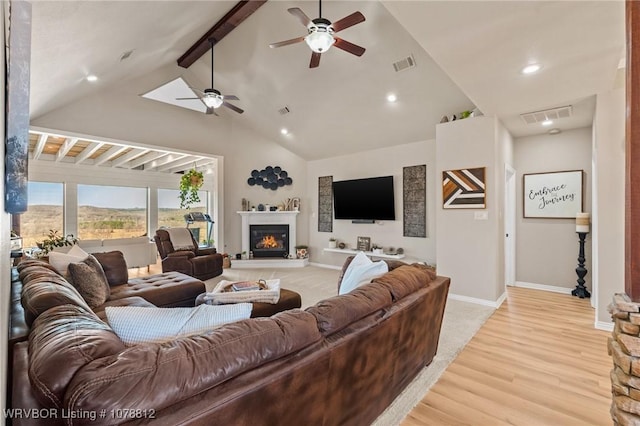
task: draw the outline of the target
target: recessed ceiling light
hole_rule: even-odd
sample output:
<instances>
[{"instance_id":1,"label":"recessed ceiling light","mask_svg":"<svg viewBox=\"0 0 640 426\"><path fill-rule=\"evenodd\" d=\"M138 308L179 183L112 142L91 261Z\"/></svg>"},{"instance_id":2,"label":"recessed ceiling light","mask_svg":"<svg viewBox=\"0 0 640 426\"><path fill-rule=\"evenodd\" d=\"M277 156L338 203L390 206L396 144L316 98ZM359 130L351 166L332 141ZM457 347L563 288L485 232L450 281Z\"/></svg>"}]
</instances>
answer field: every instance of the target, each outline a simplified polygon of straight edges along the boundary
<instances>
[{"instance_id":1,"label":"recessed ceiling light","mask_svg":"<svg viewBox=\"0 0 640 426\"><path fill-rule=\"evenodd\" d=\"M390 94L388 95L387 96L387 101L392 103L397 101L397 96L394 94Z\"/></svg>"},{"instance_id":2,"label":"recessed ceiling light","mask_svg":"<svg viewBox=\"0 0 640 426\"><path fill-rule=\"evenodd\" d=\"M548 119L544 121L541 124L544 126L549 126L554 123L553 122L552 120L548 120Z\"/></svg>"},{"instance_id":3,"label":"recessed ceiling light","mask_svg":"<svg viewBox=\"0 0 640 426\"><path fill-rule=\"evenodd\" d=\"M561 133L561 130L558 128L552 128L554 129L550 129L548 133L551 135L555 135Z\"/></svg>"},{"instance_id":4,"label":"recessed ceiling light","mask_svg":"<svg viewBox=\"0 0 640 426\"><path fill-rule=\"evenodd\" d=\"M289 133L288 129L284 128L283 127L280 131L282 135L287 135Z\"/></svg>"},{"instance_id":5,"label":"recessed ceiling light","mask_svg":"<svg viewBox=\"0 0 640 426\"><path fill-rule=\"evenodd\" d=\"M94 82L98 80L98 77L94 75L88 75L86 78L86 80L90 82Z\"/></svg>"},{"instance_id":6,"label":"recessed ceiling light","mask_svg":"<svg viewBox=\"0 0 640 426\"><path fill-rule=\"evenodd\" d=\"M531 64L525 67L521 70L522 74L532 74L540 70L541 68L542 67L538 64Z\"/></svg>"}]
</instances>

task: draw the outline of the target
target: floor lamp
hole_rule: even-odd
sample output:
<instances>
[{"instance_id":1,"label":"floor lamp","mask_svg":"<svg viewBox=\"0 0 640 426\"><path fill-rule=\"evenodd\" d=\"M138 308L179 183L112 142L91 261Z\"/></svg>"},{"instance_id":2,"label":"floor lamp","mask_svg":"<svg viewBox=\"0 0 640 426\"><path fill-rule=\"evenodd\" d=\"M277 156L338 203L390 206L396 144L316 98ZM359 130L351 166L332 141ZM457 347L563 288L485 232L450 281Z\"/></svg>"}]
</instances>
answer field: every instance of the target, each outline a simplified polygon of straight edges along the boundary
<instances>
[{"instance_id":1,"label":"floor lamp","mask_svg":"<svg viewBox=\"0 0 640 426\"><path fill-rule=\"evenodd\" d=\"M590 213L576 213L576 232L579 238L579 245L578 264L576 271L578 277L576 289L572 290L572 295L581 298L589 298L591 295L584 285L585 281L584 278L587 273L587 270L584 266L585 259L584 250L585 239L587 234L589 233Z\"/></svg>"}]
</instances>

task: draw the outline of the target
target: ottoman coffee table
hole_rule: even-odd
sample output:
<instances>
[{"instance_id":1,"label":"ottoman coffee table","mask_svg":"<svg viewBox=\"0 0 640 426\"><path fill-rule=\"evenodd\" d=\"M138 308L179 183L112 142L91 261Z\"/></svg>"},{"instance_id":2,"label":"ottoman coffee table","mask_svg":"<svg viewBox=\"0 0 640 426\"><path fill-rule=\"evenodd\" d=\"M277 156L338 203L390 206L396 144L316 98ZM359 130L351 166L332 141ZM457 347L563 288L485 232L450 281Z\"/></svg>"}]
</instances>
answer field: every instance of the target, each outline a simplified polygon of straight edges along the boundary
<instances>
[{"instance_id":1,"label":"ottoman coffee table","mask_svg":"<svg viewBox=\"0 0 640 426\"><path fill-rule=\"evenodd\" d=\"M301 297L299 293L287 289L281 288L280 291L280 296L278 302L274 304L268 303L262 303L252 302L253 307L251 314L251 318L260 317L269 317L276 313L287 310L301 307ZM199 294L195 301L195 305L197 306L205 302L206 293Z\"/></svg>"}]
</instances>

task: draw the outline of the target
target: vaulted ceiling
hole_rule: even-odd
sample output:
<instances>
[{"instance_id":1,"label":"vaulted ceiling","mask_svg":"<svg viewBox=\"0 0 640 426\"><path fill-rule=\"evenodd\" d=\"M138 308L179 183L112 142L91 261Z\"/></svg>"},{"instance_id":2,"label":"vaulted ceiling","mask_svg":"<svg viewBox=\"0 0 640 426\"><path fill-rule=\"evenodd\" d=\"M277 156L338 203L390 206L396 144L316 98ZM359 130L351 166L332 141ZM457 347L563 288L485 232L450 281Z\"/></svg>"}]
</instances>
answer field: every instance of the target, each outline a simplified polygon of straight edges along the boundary
<instances>
[{"instance_id":1,"label":"vaulted ceiling","mask_svg":"<svg viewBox=\"0 0 640 426\"><path fill-rule=\"evenodd\" d=\"M199 120L229 120L235 125L248 127L309 160L374 148L431 139L441 117L477 107L485 114L497 115L515 137L547 131L538 124L526 125L519 114L572 104L574 116L559 120L553 126L564 130L591 125L596 95L615 87L619 61L624 57L624 1L586 2L539 2L323 1L323 16L334 21L358 10L365 15L366 21L340 33L341 37L368 49L360 58L334 48L323 54L319 68L309 69L310 49L303 43L271 50L268 44L304 35L306 30L286 9L299 6L311 18L318 16L316 1L278 1L270 0L215 46L215 86L224 93L237 95L241 101L233 102L246 111L242 116L226 109L218 118L190 110ZM237 2L221 1L189 1L133 2L70 1L64 2L33 2L31 113L33 121L71 103L129 82L140 82L137 95L154 88L145 83L166 74L166 82L181 76L197 89L209 87L211 72L208 52L187 70L176 66L177 59ZM417 66L397 73L391 63L412 55ZM521 75L520 69L533 60L544 66L537 75ZM398 95L395 104L385 101L389 92ZM90 84L84 77L95 73L100 80ZM163 104L167 111L175 111L178 106ZM290 130L288 135L279 134L282 127ZM286 106L290 112L282 115L279 111Z\"/></svg>"}]
</instances>

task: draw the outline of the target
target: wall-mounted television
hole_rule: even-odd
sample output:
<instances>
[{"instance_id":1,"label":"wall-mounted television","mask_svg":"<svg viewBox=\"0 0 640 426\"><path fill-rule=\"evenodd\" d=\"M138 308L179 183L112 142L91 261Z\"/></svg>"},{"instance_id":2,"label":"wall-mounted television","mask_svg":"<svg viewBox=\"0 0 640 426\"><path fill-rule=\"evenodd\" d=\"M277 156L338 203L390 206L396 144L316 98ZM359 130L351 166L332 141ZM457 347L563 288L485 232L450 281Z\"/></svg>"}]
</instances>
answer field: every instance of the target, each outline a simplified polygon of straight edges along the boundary
<instances>
[{"instance_id":1,"label":"wall-mounted television","mask_svg":"<svg viewBox=\"0 0 640 426\"><path fill-rule=\"evenodd\" d=\"M395 210L394 195L393 176L385 176L371 178L350 180L336 181L332 184L334 207L334 215L335 219L350 219L356 221L395 220Z\"/></svg>"}]
</instances>

